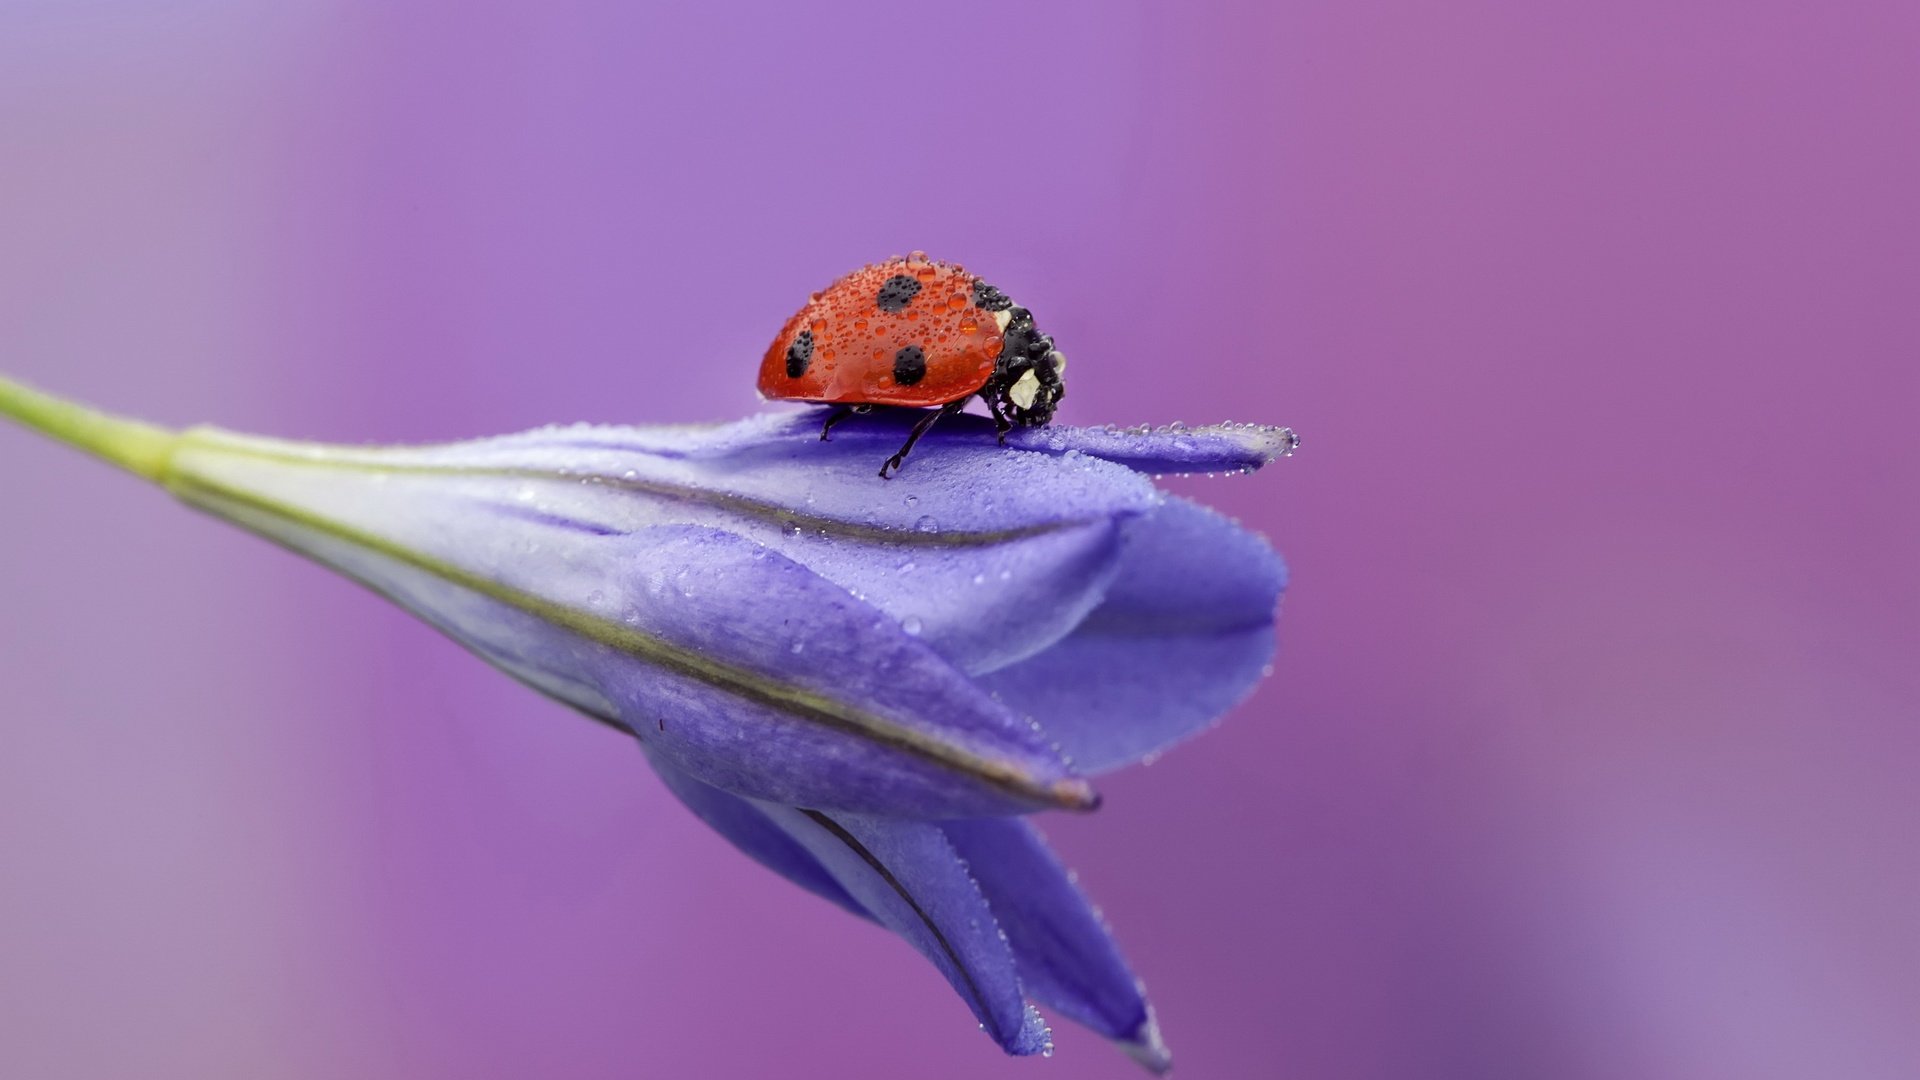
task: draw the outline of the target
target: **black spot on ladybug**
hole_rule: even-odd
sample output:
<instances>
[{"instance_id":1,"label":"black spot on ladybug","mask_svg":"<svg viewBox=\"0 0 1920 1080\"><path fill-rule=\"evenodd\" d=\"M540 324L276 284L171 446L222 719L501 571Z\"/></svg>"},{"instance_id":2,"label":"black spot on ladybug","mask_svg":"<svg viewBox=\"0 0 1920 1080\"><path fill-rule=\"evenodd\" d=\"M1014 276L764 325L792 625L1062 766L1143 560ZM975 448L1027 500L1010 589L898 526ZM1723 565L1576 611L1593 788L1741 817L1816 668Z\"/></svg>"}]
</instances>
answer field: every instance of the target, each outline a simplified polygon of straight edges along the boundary
<instances>
[{"instance_id":1,"label":"black spot on ladybug","mask_svg":"<svg viewBox=\"0 0 1920 1080\"><path fill-rule=\"evenodd\" d=\"M789 378L800 378L806 371L812 358L814 346L811 330L801 330L786 350L786 372Z\"/></svg>"},{"instance_id":2,"label":"black spot on ladybug","mask_svg":"<svg viewBox=\"0 0 1920 1080\"><path fill-rule=\"evenodd\" d=\"M895 275L884 282L878 291L876 297L877 306L884 312L895 313L905 309L922 289L921 283L914 278L906 275Z\"/></svg>"},{"instance_id":3,"label":"black spot on ladybug","mask_svg":"<svg viewBox=\"0 0 1920 1080\"><path fill-rule=\"evenodd\" d=\"M925 352L918 346L910 345L899 350L894 357L893 374L894 380L898 385L909 386L916 384L924 377L926 370Z\"/></svg>"},{"instance_id":4,"label":"black spot on ladybug","mask_svg":"<svg viewBox=\"0 0 1920 1080\"><path fill-rule=\"evenodd\" d=\"M1013 301L1005 294L993 286L976 277L972 288L974 305L987 311L999 311L1011 309Z\"/></svg>"}]
</instances>

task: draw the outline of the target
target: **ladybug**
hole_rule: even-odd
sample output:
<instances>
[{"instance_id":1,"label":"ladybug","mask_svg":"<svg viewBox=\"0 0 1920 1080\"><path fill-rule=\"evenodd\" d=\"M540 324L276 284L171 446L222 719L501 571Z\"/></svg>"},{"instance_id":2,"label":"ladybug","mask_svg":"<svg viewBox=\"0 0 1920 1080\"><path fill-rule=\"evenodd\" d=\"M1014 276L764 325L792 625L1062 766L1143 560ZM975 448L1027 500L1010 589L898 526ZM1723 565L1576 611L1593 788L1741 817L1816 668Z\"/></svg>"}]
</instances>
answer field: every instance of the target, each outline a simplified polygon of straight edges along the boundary
<instances>
[{"instance_id":1,"label":"ladybug","mask_svg":"<svg viewBox=\"0 0 1920 1080\"><path fill-rule=\"evenodd\" d=\"M1001 443L1011 427L1047 425L1063 395L1065 359L1049 336L1037 331L1031 312L958 265L929 260L922 251L855 270L817 294L786 323L765 354L757 384L764 399L838 404L822 426L822 440L847 414L884 406L931 409L913 427L903 447L883 464L878 474L885 479L898 470L918 439L940 418L959 411L977 394L993 417Z\"/></svg>"}]
</instances>

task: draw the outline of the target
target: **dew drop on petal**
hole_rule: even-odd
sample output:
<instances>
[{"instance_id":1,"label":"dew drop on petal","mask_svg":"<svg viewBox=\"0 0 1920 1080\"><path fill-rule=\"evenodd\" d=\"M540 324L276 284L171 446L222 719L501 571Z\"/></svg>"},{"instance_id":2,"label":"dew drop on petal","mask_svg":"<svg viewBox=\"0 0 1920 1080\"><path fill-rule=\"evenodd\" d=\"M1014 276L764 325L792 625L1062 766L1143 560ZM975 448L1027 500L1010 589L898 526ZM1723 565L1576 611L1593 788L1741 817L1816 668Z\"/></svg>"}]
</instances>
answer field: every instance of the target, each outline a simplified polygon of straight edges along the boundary
<instances>
[{"instance_id":1,"label":"dew drop on petal","mask_svg":"<svg viewBox=\"0 0 1920 1080\"><path fill-rule=\"evenodd\" d=\"M908 616L902 620L901 628L909 635L917 636L922 632L923 626L922 622L917 616Z\"/></svg>"},{"instance_id":2,"label":"dew drop on petal","mask_svg":"<svg viewBox=\"0 0 1920 1080\"><path fill-rule=\"evenodd\" d=\"M796 655L803 653L805 648L805 641L797 640L790 645L790 652Z\"/></svg>"},{"instance_id":3,"label":"dew drop on petal","mask_svg":"<svg viewBox=\"0 0 1920 1080\"><path fill-rule=\"evenodd\" d=\"M925 533L938 532L938 523L932 515L923 515L917 519L914 526L917 531Z\"/></svg>"}]
</instances>

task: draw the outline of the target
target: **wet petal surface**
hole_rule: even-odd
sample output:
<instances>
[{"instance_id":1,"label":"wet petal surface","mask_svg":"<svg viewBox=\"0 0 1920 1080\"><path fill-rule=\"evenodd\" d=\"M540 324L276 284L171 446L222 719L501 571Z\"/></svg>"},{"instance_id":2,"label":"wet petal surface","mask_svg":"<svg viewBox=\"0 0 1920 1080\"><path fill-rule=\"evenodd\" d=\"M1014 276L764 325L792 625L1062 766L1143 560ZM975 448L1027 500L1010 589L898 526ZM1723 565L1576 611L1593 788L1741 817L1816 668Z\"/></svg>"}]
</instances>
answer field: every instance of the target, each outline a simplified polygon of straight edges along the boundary
<instances>
[{"instance_id":1,"label":"wet petal surface","mask_svg":"<svg viewBox=\"0 0 1920 1080\"><path fill-rule=\"evenodd\" d=\"M1159 427L1057 427L1021 429L1008 433L1008 446L1051 453L1084 455L1108 461L1151 475L1249 472L1291 454L1300 442L1291 429L1277 426L1227 423L1194 427L1171 425Z\"/></svg>"},{"instance_id":2,"label":"wet petal surface","mask_svg":"<svg viewBox=\"0 0 1920 1080\"><path fill-rule=\"evenodd\" d=\"M1069 636L1032 659L978 677L1016 710L1037 720L1077 768L1093 773L1127 765L1207 728L1252 691L1274 656L1276 607L1286 579L1285 566L1267 543L1212 511L1182 499L1172 499L1133 529L1106 600Z\"/></svg>"},{"instance_id":3,"label":"wet petal surface","mask_svg":"<svg viewBox=\"0 0 1920 1080\"><path fill-rule=\"evenodd\" d=\"M1008 937L1023 986L1032 999L1120 1043L1140 1063L1156 1073L1165 1073L1172 1060L1159 1034L1140 983L1119 952L1106 925L1034 827L1024 819L983 819L944 823L941 827L971 872Z\"/></svg>"},{"instance_id":4,"label":"wet petal surface","mask_svg":"<svg viewBox=\"0 0 1920 1080\"><path fill-rule=\"evenodd\" d=\"M482 526L494 545L564 545L575 535L620 533L664 523L702 524L750 538L803 564L889 614L966 671L990 670L1032 655L1067 633L1100 599L1115 569L1124 525L1157 505L1161 496L1143 476L1089 456L1070 461L998 447L990 435L927 441L895 479L881 480L874 471L904 436L904 417L889 413L849 421L822 443L810 413L705 427L647 428L566 427L436 447L372 448L317 447L201 431L178 458L192 472L270 482L302 501L317 499L379 516L410 545L450 536L471 544Z\"/></svg>"},{"instance_id":5,"label":"wet petal surface","mask_svg":"<svg viewBox=\"0 0 1920 1080\"><path fill-rule=\"evenodd\" d=\"M907 940L942 972L992 1037L1010 1054L1037 1054L1051 1049L1051 1038L1039 1014L1026 1005L1013 955L983 895L938 825L762 805L763 810L816 858L822 867L878 921Z\"/></svg>"},{"instance_id":6,"label":"wet petal surface","mask_svg":"<svg viewBox=\"0 0 1920 1080\"><path fill-rule=\"evenodd\" d=\"M785 803L933 818L1018 813L1048 804L1088 808L1095 798L1030 723L1016 717L900 624L802 566L748 539L698 526L654 526L627 533L574 530L529 534L524 529L551 529L483 507L450 534L435 517L399 512L380 474L345 473L349 483L331 483L334 472L239 456L210 455L182 472L175 489L191 500L340 568L404 604L509 672L594 714L617 719L693 775L731 791Z\"/></svg>"}]
</instances>

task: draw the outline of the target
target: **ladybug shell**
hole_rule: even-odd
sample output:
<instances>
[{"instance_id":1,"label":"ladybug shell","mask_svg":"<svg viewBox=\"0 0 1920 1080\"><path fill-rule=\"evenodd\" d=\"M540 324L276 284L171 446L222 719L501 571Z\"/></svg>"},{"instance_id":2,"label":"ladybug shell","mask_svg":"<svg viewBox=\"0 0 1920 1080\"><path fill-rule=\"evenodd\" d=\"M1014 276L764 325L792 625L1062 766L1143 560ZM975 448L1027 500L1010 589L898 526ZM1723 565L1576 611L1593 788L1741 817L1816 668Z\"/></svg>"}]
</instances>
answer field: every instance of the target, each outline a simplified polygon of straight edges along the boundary
<instances>
[{"instance_id":1,"label":"ladybug shell","mask_svg":"<svg viewBox=\"0 0 1920 1080\"><path fill-rule=\"evenodd\" d=\"M980 390L992 374L1003 343L1002 320L974 303L975 278L957 265L931 261L917 253L913 257L893 259L852 272L819 293L784 326L765 354L757 383L765 399L904 406L934 406L962 399Z\"/></svg>"}]
</instances>

